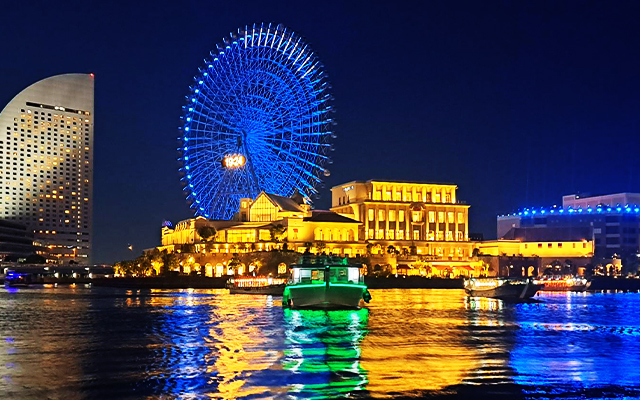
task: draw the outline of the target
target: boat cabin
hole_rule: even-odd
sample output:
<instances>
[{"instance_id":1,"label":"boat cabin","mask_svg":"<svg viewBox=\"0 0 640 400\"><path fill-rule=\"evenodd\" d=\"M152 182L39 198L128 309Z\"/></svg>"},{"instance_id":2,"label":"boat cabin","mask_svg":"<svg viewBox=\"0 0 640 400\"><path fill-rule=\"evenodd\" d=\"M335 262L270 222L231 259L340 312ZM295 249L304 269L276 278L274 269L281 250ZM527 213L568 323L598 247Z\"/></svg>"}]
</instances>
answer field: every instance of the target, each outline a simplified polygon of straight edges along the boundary
<instances>
[{"instance_id":1,"label":"boat cabin","mask_svg":"<svg viewBox=\"0 0 640 400\"><path fill-rule=\"evenodd\" d=\"M364 278L360 272L359 266L341 265L323 265L314 264L312 265L296 265L292 266L292 270L289 282L290 285L301 284L325 284L328 282L333 283L356 284L364 284Z\"/></svg>"}]
</instances>

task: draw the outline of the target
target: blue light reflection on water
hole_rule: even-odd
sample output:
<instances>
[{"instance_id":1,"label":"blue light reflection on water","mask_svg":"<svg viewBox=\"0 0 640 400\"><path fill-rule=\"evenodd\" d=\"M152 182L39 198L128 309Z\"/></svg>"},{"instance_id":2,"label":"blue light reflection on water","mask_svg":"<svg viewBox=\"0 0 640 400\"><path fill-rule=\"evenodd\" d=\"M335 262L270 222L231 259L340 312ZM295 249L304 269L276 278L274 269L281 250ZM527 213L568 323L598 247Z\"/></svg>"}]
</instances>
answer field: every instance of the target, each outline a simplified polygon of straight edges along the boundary
<instances>
[{"instance_id":1,"label":"blue light reflection on water","mask_svg":"<svg viewBox=\"0 0 640 400\"><path fill-rule=\"evenodd\" d=\"M530 387L533 392L540 387L553 387L555 391L571 391L612 386L637 388L640 384L640 315L637 311L640 307L640 293L546 293L538 297L545 303L519 304L515 309L515 318L519 325L514 346L511 352L511 364L516 372L514 379L516 383Z\"/></svg>"}]
</instances>

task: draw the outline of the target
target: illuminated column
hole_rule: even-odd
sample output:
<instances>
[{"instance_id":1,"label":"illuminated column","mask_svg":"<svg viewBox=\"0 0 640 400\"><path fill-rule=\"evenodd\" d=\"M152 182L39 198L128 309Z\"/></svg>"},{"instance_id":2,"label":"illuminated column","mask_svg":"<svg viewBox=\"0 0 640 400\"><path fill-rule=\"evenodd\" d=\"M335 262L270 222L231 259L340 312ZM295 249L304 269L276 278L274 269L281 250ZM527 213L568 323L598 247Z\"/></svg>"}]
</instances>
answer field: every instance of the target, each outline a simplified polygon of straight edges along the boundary
<instances>
[{"instance_id":1,"label":"illuminated column","mask_svg":"<svg viewBox=\"0 0 640 400\"><path fill-rule=\"evenodd\" d=\"M364 238L367 239L372 239L368 237L369 227L369 222L368 209L365 202L365 204L363 207L364 212L363 215L364 220L365 224L365 233Z\"/></svg>"},{"instance_id":2,"label":"illuminated column","mask_svg":"<svg viewBox=\"0 0 640 400\"><path fill-rule=\"evenodd\" d=\"M386 240L388 238L389 226L389 204L385 205L385 211L386 215L385 220L385 231L384 235Z\"/></svg>"},{"instance_id":3,"label":"illuminated column","mask_svg":"<svg viewBox=\"0 0 640 400\"><path fill-rule=\"evenodd\" d=\"M469 227L468 220L468 208L465 208L464 214L465 231L464 240L467 241L468 239L468 225Z\"/></svg>"}]
</instances>

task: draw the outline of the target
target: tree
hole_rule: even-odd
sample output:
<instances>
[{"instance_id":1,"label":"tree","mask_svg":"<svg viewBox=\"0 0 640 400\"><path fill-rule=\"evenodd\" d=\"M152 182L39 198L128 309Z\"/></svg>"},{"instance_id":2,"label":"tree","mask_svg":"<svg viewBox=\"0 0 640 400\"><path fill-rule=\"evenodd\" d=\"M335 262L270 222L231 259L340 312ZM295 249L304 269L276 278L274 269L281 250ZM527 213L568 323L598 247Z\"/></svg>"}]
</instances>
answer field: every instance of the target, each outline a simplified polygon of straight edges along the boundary
<instances>
[{"instance_id":1,"label":"tree","mask_svg":"<svg viewBox=\"0 0 640 400\"><path fill-rule=\"evenodd\" d=\"M205 243L210 241L214 239L217 234L217 230L213 227L209 226L204 226L197 229L197 233L202 239Z\"/></svg>"},{"instance_id":2,"label":"tree","mask_svg":"<svg viewBox=\"0 0 640 400\"><path fill-rule=\"evenodd\" d=\"M192 244L188 243L186 244L182 244L181 247L181 253L183 253L190 254L195 252L195 246Z\"/></svg>"},{"instance_id":3,"label":"tree","mask_svg":"<svg viewBox=\"0 0 640 400\"><path fill-rule=\"evenodd\" d=\"M228 264L228 267L233 268L234 272L234 275L238 270L238 268L241 264L242 266L242 261L240 260L239 255L238 253L234 253L233 252L232 257Z\"/></svg>"},{"instance_id":4,"label":"tree","mask_svg":"<svg viewBox=\"0 0 640 400\"><path fill-rule=\"evenodd\" d=\"M366 241L366 250L367 256L370 256L372 253L373 246L374 246L372 242Z\"/></svg>"},{"instance_id":5,"label":"tree","mask_svg":"<svg viewBox=\"0 0 640 400\"><path fill-rule=\"evenodd\" d=\"M323 253L326 248L326 243L322 241L317 241L313 243L316 250L317 254Z\"/></svg>"},{"instance_id":6,"label":"tree","mask_svg":"<svg viewBox=\"0 0 640 400\"><path fill-rule=\"evenodd\" d=\"M245 264L253 264L257 266L257 273L260 275L269 275L276 276L278 273L278 265L284 263L289 266L298 262L301 254L293 251L270 251L268 252L259 252L251 254L245 254L240 256L245 260Z\"/></svg>"},{"instance_id":7,"label":"tree","mask_svg":"<svg viewBox=\"0 0 640 400\"><path fill-rule=\"evenodd\" d=\"M276 225L271 226L269 230L270 236L272 241L279 242L283 240L286 235L286 228L284 225L280 224L276 224Z\"/></svg>"},{"instance_id":8,"label":"tree","mask_svg":"<svg viewBox=\"0 0 640 400\"><path fill-rule=\"evenodd\" d=\"M176 256L174 253L170 253L165 250L162 251L161 258L162 263L161 272L162 275L168 275L172 271L178 266L178 261Z\"/></svg>"},{"instance_id":9,"label":"tree","mask_svg":"<svg viewBox=\"0 0 640 400\"><path fill-rule=\"evenodd\" d=\"M417 247L413 244L409 247L410 249L410 254L412 255L416 255L417 253Z\"/></svg>"},{"instance_id":10,"label":"tree","mask_svg":"<svg viewBox=\"0 0 640 400\"><path fill-rule=\"evenodd\" d=\"M391 271L391 267L388 265L384 265L376 264L373 269L373 272L375 276L384 277L386 277L390 275Z\"/></svg>"},{"instance_id":11,"label":"tree","mask_svg":"<svg viewBox=\"0 0 640 400\"><path fill-rule=\"evenodd\" d=\"M394 246L393 245L389 245L386 250L387 250L388 255L389 254L396 254L396 250Z\"/></svg>"},{"instance_id":12,"label":"tree","mask_svg":"<svg viewBox=\"0 0 640 400\"><path fill-rule=\"evenodd\" d=\"M575 271L574 270L574 264L571 260L567 259L564 264L564 269L563 273L569 275L575 274L577 272Z\"/></svg>"}]
</instances>

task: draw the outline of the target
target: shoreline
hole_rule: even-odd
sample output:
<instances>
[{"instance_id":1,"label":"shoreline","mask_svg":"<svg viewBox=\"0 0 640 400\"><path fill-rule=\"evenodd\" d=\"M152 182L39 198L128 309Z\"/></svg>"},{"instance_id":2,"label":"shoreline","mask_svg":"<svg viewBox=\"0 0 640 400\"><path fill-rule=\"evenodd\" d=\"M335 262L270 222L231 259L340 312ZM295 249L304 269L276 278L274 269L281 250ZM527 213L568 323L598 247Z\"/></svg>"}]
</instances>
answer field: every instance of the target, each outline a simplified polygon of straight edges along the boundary
<instances>
[{"instance_id":1,"label":"shoreline","mask_svg":"<svg viewBox=\"0 0 640 400\"><path fill-rule=\"evenodd\" d=\"M164 276L162 277L137 277L78 279L69 278L51 279L36 282L32 284L90 284L97 287L108 287L134 289L225 289L227 280L231 277L221 277L217 278L197 276ZM416 276L391 276L389 277L365 277L365 283L369 289L464 289L464 280L460 278L449 279L445 278L427 278ZM634 291L640 291L640 279L634 279L607 277L596 277L591 279L591 285L586 292L595 292L611 290Z\"/></svg>"}]
</instances>

